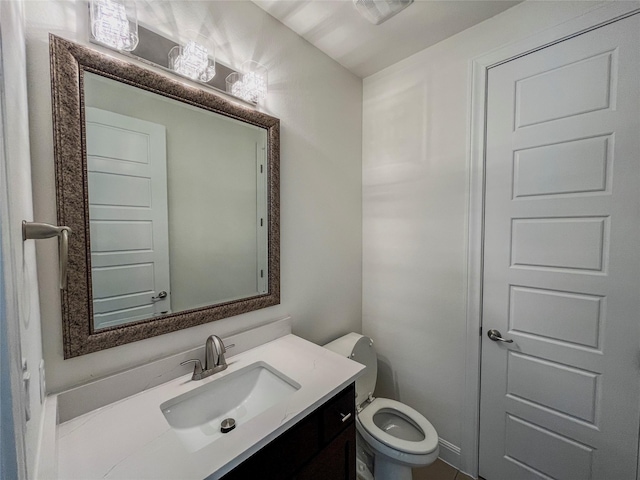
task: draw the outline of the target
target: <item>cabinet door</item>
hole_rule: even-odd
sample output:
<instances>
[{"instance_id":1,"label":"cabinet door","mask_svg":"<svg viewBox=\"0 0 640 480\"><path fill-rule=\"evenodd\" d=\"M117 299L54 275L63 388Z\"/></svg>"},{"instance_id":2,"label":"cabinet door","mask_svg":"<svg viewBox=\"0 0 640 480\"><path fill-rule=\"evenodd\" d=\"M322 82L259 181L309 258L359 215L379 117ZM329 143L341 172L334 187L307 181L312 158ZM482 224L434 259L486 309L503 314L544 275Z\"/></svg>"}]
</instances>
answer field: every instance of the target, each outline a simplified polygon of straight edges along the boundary
<instances>
[{"instance_id":1,"label":"cabinet door","mask_svg":"<svg viewBox=\"0 0 640 480\"><path fill-rule=\"evenodd\" d=\"M355 421L355 389L352 384L322 407L322 440L323 444L327 444L335 437L344 430L346 426Z\"/></svg>"},{"instance_id":2,"label":"cabinet door","mask_svg":"<svg viewBox=\"0 0 640 480\"><path fill-rule=\"evenodd\" d=\"M318 431L319 415L316 411L266 446L223 477L223 480L245 480L259 478L270 480L290 480L298 467L303 464L316 454L320 448Z\"/></svg>"},{"instance_id":3,"label":"cabinet door","mask_svg":"<svg viewBox=\"0 0 640 480\"><path fill-rule=\"evenodd\" d=\"M295 480L356 480L356 442L355 423L353 422L333 441L328 445L308 464L295 476Z\"/></svg>"}]
</instances>

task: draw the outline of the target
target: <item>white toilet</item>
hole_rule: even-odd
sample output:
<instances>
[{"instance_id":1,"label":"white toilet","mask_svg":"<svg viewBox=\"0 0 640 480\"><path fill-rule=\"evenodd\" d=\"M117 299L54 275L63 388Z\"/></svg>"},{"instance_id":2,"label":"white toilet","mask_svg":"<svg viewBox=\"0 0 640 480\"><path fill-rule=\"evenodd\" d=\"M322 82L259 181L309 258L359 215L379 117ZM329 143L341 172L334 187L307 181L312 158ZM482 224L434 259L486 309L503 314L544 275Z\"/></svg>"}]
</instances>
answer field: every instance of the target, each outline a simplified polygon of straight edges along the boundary
<instances>
[{"instance_id":1,"label":"white toilet","mask_svg":"<svg viewBox=\"0 0 640 480\"><path fill-rule=\"evenodd\" d=\"M373 397L377 376L377 356L371 339L356 333L350 333L325 345L328 349L365 365L365 372L356 382L356 426L358 434L358 441L364 440L366 445L358 445L358 455L361 456L362 447L374 455L374 480L412 480L411 468L429 465L437 459L439 452L437 432L428 420L414 409L400 402L389 399ZM360 478L371 478L363 458L358 458L358 473Z\"/></svg>"}]
</instances>

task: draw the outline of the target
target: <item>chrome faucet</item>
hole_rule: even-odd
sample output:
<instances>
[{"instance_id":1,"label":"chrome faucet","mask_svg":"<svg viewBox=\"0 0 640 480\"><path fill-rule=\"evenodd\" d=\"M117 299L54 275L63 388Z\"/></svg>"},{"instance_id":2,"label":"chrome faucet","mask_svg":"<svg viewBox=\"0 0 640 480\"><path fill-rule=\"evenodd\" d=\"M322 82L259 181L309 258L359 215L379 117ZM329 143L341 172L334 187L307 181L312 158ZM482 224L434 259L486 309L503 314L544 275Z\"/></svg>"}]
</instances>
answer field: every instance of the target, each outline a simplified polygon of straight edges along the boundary
<instances>
[{"instance_id":1,"label":"chrome faucet","mask_svg":"<svg viewBox=\"0 0 640 480\"><path fill-rule=\"evenodd\" d=\"M224 370L228 367L224 354L226 353L226 349L234 347L236 344L225 346L221 339L216 335L212 335L208 337L205 346L205 365L203 369L200 359L192 359L184 361L179 365L185 365L189 363L195 363L192 378L192 380L201 380L207 377Z\"/></svg>"}]
</instances>

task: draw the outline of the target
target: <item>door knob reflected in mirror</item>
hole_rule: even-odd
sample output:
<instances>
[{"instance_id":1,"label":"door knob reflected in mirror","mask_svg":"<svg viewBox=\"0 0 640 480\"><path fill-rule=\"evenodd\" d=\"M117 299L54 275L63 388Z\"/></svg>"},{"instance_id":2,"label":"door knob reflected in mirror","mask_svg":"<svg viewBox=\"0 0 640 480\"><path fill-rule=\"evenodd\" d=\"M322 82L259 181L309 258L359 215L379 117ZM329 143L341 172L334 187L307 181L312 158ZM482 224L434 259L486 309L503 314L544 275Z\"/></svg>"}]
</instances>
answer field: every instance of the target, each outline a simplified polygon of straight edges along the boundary
<instances>
[{"instance_id":1,"label":"door knob reflected in mirror","mask_svg":"<svg viewBox=\"0 0 640 480\"><path fill-rule=\"evenodd\" d=\"M492 329L487 332L488 337L493 341L497 341L507 343L513 343L513 339L504 339L499 331L494 329Z\"/></svg>"}]
</instances>

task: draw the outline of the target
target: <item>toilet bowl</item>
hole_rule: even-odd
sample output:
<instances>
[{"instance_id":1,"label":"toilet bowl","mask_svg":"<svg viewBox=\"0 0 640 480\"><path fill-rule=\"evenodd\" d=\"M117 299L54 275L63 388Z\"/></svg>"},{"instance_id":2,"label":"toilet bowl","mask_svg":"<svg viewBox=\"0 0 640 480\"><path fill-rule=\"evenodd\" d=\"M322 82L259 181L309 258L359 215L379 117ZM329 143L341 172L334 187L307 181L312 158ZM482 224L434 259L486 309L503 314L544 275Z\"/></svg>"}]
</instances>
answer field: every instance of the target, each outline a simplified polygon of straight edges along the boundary
<instances>
[{"instance_id":1,"label":"toilet bowl","mask_svg":"<svg viewBox=\"0 0 640 480\"><path fill-rule=\"evenodd\" d=\"M356 380L356 414L357 442L364 441L366 445L358 447L358 455L363 450L370 452L374 456L373 469L373 477L377 480L411 480L412 476L411 472L412 468L429 465L437 459L439 452L437 432L428 420L414 409L398 401L382 398L375 398L373 394L377 378L377 358L371 338L354 333L350 333L325 345L328 349L365 365L365 373ZM358 465L358 476L366 479L368 472L360 472L365 461L361 459Z\"/></svg>"}]
</instances>

